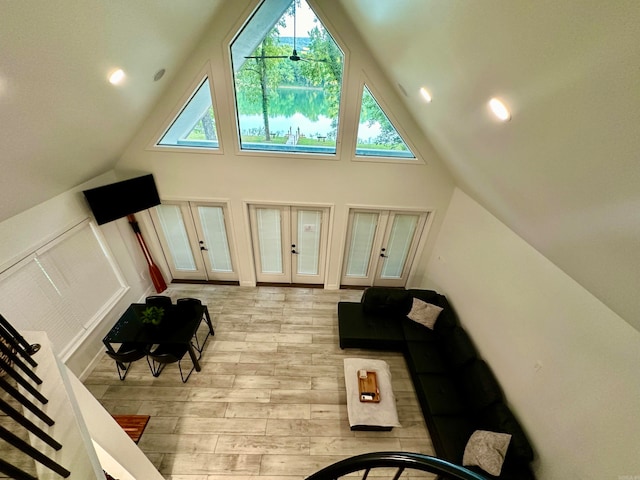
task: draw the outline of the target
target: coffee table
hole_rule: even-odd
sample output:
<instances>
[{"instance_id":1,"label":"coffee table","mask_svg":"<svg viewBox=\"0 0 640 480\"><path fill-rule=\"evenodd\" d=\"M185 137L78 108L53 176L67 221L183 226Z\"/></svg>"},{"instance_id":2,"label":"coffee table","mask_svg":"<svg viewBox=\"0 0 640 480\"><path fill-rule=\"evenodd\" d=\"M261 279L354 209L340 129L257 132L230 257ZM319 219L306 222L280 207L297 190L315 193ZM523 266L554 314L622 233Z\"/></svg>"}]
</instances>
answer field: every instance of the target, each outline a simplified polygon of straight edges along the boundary
<instances>
[{"instance_id":1,"label":"coffee table","mask_svg":"<svg viewBox=\"0 0 640 480\"><path fill-rule=\"evenodd\" d=\"M385 361L365 358L344 358L345 381L347 397L347 410L351 430L369 430L390 431L394 427L400 427L396 407L396 400L392 389L390 367ZM379 402L369 401L360 402L359 379L358 374L360 370L375 372L379 393Z\"/></svg>"}]
</instances>

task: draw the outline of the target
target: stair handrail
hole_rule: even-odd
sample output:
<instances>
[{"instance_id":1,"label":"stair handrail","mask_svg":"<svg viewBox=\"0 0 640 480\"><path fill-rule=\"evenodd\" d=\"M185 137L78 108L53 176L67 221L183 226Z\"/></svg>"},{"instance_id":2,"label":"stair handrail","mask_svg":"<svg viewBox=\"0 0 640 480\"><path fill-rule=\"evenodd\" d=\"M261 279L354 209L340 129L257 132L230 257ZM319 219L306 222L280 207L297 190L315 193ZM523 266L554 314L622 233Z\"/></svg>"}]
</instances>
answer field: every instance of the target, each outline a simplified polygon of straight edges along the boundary
<instances>
[{"instance_id":1,"label":"stair handrail","mask_svg":"<svg viewBox=\"0 0 640 480\"><path fill-rule=\"evenodd\" d=\"M353 472L364 470L363 480L365 480L369 472L373 468L395 467L399 470L394 477L394 480L398 479L405 469L414 469L442 475L458 480L488 480L484 476L463 467L437 457L422 454L407 452L388 451L367 453L344 459L326 467L307 477L306 480L333 480Z\"/></svg>"}]
</instances>

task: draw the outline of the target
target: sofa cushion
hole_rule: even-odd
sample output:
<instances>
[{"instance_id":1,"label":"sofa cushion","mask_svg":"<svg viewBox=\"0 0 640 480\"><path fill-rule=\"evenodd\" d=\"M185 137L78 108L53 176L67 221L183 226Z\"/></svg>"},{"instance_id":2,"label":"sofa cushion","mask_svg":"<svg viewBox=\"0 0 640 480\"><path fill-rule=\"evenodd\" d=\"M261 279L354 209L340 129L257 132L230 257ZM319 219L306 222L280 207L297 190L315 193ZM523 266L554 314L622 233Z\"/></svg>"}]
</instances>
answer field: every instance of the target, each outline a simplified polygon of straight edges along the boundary
<instances>
[{"instance_id":1,"label":"sofa cushion","mask_svg":"<svg viewBox=\"0 0 640 480\"><path fill-rule=\"evenodd\" d=\"M363 348L382 349L396 351L404 351L405 345L402 323L395 319L375 316L364 313L362 304L357 302L338 302L338 311L339 340L341 348Z\"/></svg>"},{"instance_id":2,"label":"sofa cushion","mask_svg":"<svg viewBox=\"0 0 640 480\"><path fill-rule=\"evenodd\" d=\"M477 357L477 352L470 338L464 329L459 326L452 328L447 334L442 336L440 344L444 360L453 369L458 369Z\"/></svg>"},{"instance_id":3,"label":"sofa cushion","mask_svg":"<svg viewBox=\"0 0 640 480\"><path fill-rule=\"evenodd\" d=\"M445 296L431 290L410 289L406 291L413 298L417 298L423 301L437 306L443 308L442 312L438 316L438 321L435 322L434 331L440 334L445 333L455 326L459 324L456 316L448 302Z\"/></svg>"},{"instance_id":4,"label":"sofa cushion","mask_svg":"<svg viewBox=\"0 0 640 480\"><path fill-rule=\"evenodd\" d=\"M448 367L437 344L430 342L407 342L406 356L410 371L417 373L447 373Z\"/></svg>"},{"instance_id":5,"label":"sofa cushion","mask_svg":"<svg viewBox=\"0 0 640 480\"><path fill-rule=\"evenodd\" d=\"M411 310L412 302L412 298L406 290L398 288L380 287L369 287L363 293L361 301L365 313L378 316L391 317L399 317L404 316Z\"/></svg>"},{"instance_id":6,"label":"sofa cushion","mask_svg":"<svg viewBox=\"0 0 640 480\"><path fill-rule=\"evenodd\" d=\"M466 401L469 407L472 411L478 411L493 403L502 401L502 392L498 383L490 369L484 360L478 359L474 359L460 370L459 379L459 385Z\"/></svg>"},{"instance_id":7,"label":"sofa cushion","mask_svg":"<svg viewBox=\"0 0 640 480\"><path fill-rule=\"evenodd\" d=\"M444 297L440 294L435 291L431 290L421 289L408 289L407 292L412 298L416 298L425 302L433 304L442 307L444 306L440 303Z\"/></svg>"},{"instance_id":8,"label":"sofa cushion","mask_svg":"<svg viewBox=\"0 0 640 480\"><path fill-rule=\"evenodd\" d=\"M486 472L495 476L499 476L501 472L505 457L511 438L510 434L481 430L476 430L471 435L463 453L463 466L477 466Z\"/></svg>"},{"instance_id":9,"label":"sofa cushion","mask_svg":"<svg viewBox=\"0 0 640 480\"><path fill-rule=\"evenodd\" d=\"M410 312L406 315L409 319L422 325L430 329L433 329L439 315L443 309L439 306L428 303L416 298L412 298L412 306Z\"/></svg>"},{"instance_id":10,"label":"sofa cushion","mask_svg":"<svg viewBox=\"0 0 640 480\"><path fill-rule=\"evenodd\" d=\"M470 436L476 428L474 422L468 416L464 415L445 416L435 415L430 417L428 423L430 434L438 457L442 458L459 465L462 464L463 452Z\"/></svg>"},{"instance_id":11,"label":"sofa cushion","mask_svg":"<svg viewBox=\"0 0 640 480\"><path fill-rule=\"evenodd\" d=\"M532 448L520 424L506 404L499 402L491 405L481 410L478 414L476 419L478 427L483 429L511 434L512 437L506 457L506 464L512 464L527 465L532 461L534 457Z\"/></svg>"},{"instance_id":12,"label":"sofa cushion","mask_svg":"<svg viewBox=\"0 0 640 480\"><path fill-rule=\"evenodd\" d=\"M425 373L416 375L418 383L415 387L419 400L424 403L431 415L453 415L467 413L469 409L460 391L451 375L447 374L433 373Z\"/></svg>"},{"instance_id":13,"label":"sofa cushion","mask_svg":"<svg viewBox=\"0 0 640 480\"><path fill-rule=\"evenodd\" d=\"M431 343L441 341L434 331L420 324L408 319L408 317L404 317L402 321L402 329L404 333L404 336L407 341L412 341L427 342Z\"/></svg>"}]
</instances>

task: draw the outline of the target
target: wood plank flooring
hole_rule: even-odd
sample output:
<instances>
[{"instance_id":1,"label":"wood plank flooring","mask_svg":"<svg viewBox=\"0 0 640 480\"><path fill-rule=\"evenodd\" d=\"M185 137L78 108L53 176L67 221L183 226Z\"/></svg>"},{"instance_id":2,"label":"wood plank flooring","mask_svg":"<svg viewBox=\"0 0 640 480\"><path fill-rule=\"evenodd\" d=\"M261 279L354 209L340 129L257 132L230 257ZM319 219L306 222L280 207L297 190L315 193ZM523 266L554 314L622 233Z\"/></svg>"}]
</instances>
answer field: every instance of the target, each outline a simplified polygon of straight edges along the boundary
<instances>
[{"instance_id":1,"label":"wood plank flooring","mask_svg":"<svg viewBox=\"0 0 640 480\"><path fill-rule=\"evenodd\" d=\"M397 450L433 454L432 446L403 356L398 353L339 349L336 305L340 301L359 301L362 292L357 290L326 291L321 289L172 284L167 292L172 298L197 297L207 304L215 326L215 336L209 339L201 360L202 371L193 373L186 384L181 383L177 365L168 365L159 378L153 378L144 359L133 365L125 381L119 382L113 361L105 355L84 383L111 414L150 415L150 421L138 445L168 480L300 480L323 467L350 456L367 452ZM346 356L384 359L390 366L401 426L389 432L354 432L349 429L344 385L343 360ZM189 369L190 362L187 356L182 363Z\"/></svg>"}]
</instances>

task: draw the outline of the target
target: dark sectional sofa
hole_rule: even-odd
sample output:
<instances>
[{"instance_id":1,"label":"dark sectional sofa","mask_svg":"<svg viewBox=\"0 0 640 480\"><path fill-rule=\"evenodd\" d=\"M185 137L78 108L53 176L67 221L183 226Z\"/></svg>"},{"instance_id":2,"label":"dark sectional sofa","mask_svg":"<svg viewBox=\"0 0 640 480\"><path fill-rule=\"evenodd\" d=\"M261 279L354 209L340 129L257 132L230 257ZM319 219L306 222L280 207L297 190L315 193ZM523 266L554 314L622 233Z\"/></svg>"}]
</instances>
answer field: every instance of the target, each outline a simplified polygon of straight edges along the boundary
<instances>
[{"instance_id":1,"label":"dark sectional sofa","mask_svg":"<svg viewBox=\"0 0 640 480\"><path fill-rule=\"evenodd\" d=\"M370 287L364 291L361 302L339 302L338 307L340 347L398 351L404 354L437 456L461 465L465 448L472 433L477 429L512 434L499 478L495 477L476 467L468 467L489 478L528 480L535 478L529 465L533 458L532 448L519 423L504 400L503 392L486 362L480 358L472 342L444 296L430 290L401 289ZM414 297L442 308L433 329L428 328L408 318Z\"/></svg>"}]
</instances>

